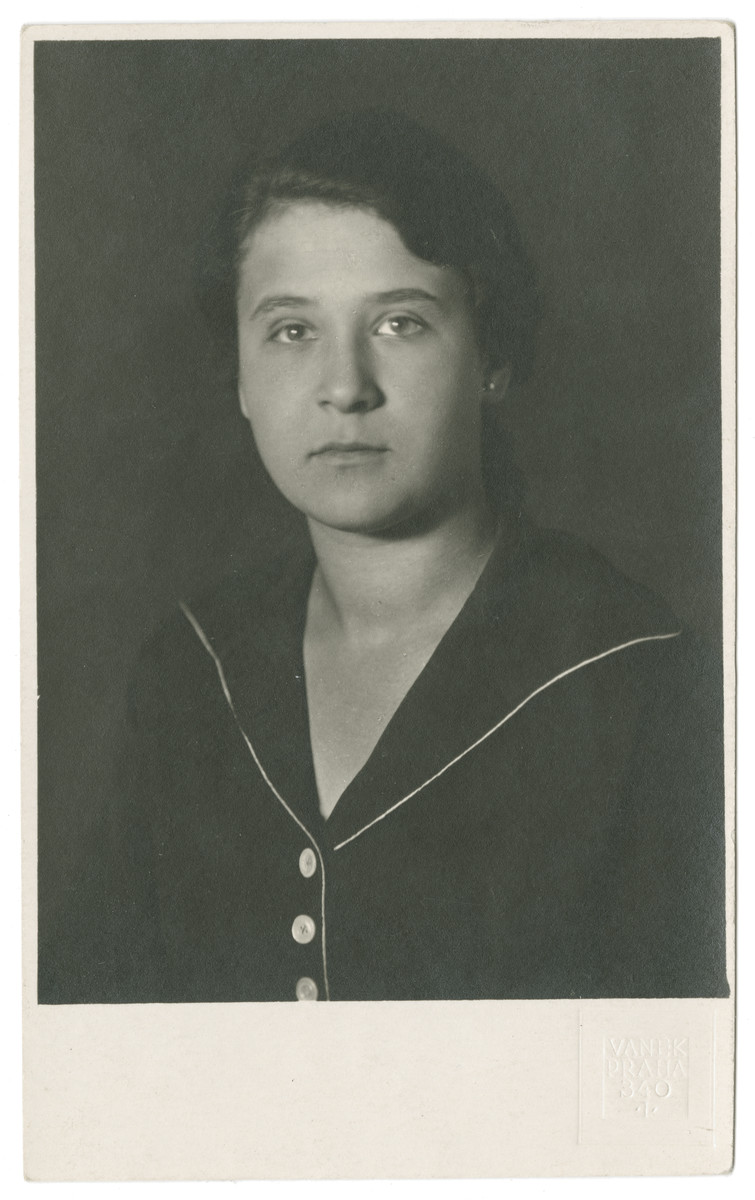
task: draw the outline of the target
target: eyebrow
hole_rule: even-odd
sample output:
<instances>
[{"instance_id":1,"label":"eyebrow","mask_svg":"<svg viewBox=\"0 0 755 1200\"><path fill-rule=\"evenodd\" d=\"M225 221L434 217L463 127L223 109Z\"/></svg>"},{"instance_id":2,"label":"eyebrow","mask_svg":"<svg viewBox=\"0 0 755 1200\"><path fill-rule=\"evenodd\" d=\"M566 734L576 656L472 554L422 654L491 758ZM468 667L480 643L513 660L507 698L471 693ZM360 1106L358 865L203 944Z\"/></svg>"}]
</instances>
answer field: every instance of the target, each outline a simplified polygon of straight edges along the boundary
<instances>
[{"instance_id":1,"label":"eyebrow","mask_svg":"<svg viewBox=\"0 0 755 1200\"><path fill-rule=\"evenodd\" d=\"M396 303L406 301L422 301L439 303L438 297L420 288L399 288L388 291L377 293L367 297L368 300L379 303ZM284 308L312 306L317 301L306 297L290 295L274 296L266 297L257 305L252 314L253 318L261 314L269 313Z\"/></svg>"},{"instance_id":2,"label":"eyebrow","mask_svg":"<svg viewBox=\"0 0 755 1200\"><path fill-rule=\"evenodd\" d=\"M407 300L417 300L428 301L438 303L438 297L420 288L401 288L376 294L369 298L380 303L384 303L399 302Z\"/></svg>"},{"instance_id":3,"label":"eyebrow","mask_svg":"<svg viewBox=\"0 0 755 1200\"><path fill-rule=\"evenodd\" d=\"M266 297L258 304L252 314L252 318L260 314L274 311L281 308L306 306L315 303L306 297L287 295Z\"/></svg>"}]
</instances>

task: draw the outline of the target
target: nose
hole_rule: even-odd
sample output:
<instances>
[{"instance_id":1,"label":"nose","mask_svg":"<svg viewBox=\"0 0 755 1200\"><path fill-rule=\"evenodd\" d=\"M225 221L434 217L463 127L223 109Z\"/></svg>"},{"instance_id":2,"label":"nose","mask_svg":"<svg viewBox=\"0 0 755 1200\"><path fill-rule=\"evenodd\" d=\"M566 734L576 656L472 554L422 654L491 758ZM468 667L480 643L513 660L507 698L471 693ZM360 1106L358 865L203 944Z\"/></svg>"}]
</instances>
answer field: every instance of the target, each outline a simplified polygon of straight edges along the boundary
<instances>
[{"instance_id":1,"label":"nose","mask_svg":"<svg viewBox=\"0 0 755 1200\"><path fill-rule=\"evenodd\" d=\"M318 403L323 407L331 407L340 412L369 412L383 403L383 396L375 376L368 349L358 337L339 336L330 340L326 347L318 385Z\"/></svg>"}]
</instances>

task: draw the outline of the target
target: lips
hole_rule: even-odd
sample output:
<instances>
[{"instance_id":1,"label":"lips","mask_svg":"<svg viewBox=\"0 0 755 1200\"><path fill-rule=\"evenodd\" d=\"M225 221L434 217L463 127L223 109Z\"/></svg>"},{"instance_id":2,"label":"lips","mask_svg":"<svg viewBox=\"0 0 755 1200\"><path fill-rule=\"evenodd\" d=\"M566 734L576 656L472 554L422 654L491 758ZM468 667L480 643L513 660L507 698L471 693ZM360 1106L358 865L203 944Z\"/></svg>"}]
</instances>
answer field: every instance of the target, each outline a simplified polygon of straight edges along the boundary
<instances>
[{"instance_id":1,"label":"lips","mask_svg":"<svg viewBox=\"0 0 755 1200\"><path fill-rule=\"evenodd\" d=\"M386 452L387 447L380 445L354 441L352 442L334 442L325 443L312 452L312 456L328 455L333 454L354 454L373 453L377 454Z\"/></svg>"}]
</instances>

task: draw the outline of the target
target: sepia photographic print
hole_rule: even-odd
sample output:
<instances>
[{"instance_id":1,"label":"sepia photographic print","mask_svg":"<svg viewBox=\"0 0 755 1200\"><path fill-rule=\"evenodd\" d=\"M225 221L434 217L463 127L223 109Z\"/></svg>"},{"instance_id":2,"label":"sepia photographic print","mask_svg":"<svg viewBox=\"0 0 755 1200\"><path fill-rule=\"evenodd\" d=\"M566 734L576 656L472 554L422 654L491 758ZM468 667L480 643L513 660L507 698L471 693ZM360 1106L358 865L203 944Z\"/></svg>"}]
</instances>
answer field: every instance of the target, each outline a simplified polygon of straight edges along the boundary
<instances>
[{"instance_id":1,"label":"sepia photographic print","mask_svg":"<svg viewBox=\"0 0 755 1200\"><path fill-rule=\"evenodd\" d=\"M34 1179L197 1179L717 1173L731 1167L733 1087L734 105L732 28L716 22L470 24L29 27L23 37L25 557L25 1058L27 1174Z\"/></svg>"}]
</instances>

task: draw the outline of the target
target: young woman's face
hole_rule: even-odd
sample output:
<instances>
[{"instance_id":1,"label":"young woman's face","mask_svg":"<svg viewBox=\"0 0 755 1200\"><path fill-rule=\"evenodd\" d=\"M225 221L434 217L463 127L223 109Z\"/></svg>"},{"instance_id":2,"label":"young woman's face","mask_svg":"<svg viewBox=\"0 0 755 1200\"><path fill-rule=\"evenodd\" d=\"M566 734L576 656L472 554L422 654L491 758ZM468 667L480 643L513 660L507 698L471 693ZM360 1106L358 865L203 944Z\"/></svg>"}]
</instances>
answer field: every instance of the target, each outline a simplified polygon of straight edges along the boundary
<instances>
[{"instance_id":1,"label":"young woman's face","mask_svg":"<svg viewBox=\"0 0 755 1200\"><path fill-rule=\"evenodd\" d=\"M264 464L281 492L311 520L336 529L378 533L437 519L439 515L481 500L481 410L485 378L466 289L459 274L415 257L407 250L393 226L370 211L305 202L289 204L265 219L249 237L240 271L238 309L240 400Z\"/></svg>"}]
</instances>

